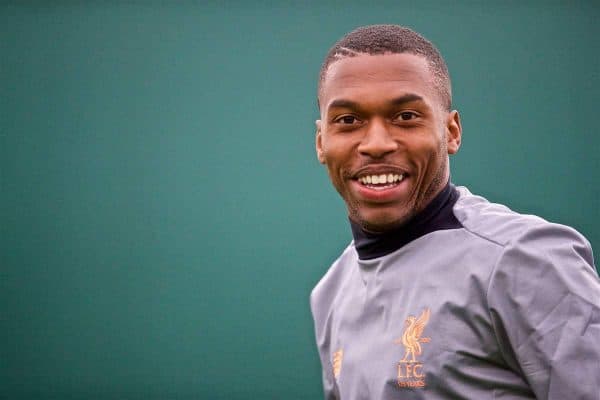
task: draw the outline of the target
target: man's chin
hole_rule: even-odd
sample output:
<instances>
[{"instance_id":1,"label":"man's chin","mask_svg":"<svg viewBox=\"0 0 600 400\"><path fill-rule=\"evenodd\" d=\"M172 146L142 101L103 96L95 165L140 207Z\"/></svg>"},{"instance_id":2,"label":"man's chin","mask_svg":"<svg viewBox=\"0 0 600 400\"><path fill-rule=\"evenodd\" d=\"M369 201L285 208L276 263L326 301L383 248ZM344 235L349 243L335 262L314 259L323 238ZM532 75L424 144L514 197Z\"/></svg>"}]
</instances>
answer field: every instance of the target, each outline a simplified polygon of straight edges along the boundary
<instances>
[{"instance_id":1,"label":"man's chin","mask_svg":"<svg viewBox=\"0 0 600 400\"><path fill-rule=\"evenodd\" d=\"M411 219L412 215L411 213L398 214L398 213L393 214L389 213L373 213L373 215L365 215L361 214L356 216L356 218L351 218L362 227L365 231L375 233L384 233L400 227L405 224Z\"/></svg>"}]
</instances>

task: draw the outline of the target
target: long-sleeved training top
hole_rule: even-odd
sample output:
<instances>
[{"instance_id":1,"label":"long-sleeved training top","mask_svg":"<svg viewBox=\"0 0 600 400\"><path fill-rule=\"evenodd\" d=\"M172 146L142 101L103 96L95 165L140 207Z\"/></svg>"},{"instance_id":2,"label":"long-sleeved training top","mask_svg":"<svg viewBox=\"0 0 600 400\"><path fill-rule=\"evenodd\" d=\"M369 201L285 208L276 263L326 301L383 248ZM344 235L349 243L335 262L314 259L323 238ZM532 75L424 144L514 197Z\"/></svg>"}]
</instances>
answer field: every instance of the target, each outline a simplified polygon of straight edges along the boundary
<instances>
[{"instance_id":1,"label":"long-sleeved training top","mask_svg":"<svg viewBox=\"0 0 600 400\"><path fill-rule=\"evenodd\" d=\"M466 188L449 185L413 220L396 231L377 235L367 233L351 222L354 239L313 290L311 300L317 343L322 365L325 397L329 399L513 399L600 400L600 285L589 242L573 229L529 215L522 215L472 194Z\"/></svg>"}]
</instances>

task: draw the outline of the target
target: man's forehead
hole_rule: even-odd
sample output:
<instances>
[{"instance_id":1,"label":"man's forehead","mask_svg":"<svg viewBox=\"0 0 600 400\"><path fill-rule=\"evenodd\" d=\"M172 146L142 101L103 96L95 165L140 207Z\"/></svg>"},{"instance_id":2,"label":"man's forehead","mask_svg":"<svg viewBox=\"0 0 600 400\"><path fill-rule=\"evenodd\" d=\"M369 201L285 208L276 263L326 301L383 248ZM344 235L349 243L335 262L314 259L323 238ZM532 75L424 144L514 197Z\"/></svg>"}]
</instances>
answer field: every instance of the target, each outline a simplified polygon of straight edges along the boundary
<instances>
[{"instance_id":1,"label":"man's forehead","mask_svg":"<svg viewBox=\"0 0 600 400\"><path fill-rule=\"evenodd\" d=\"M330 64L324 77L324 84L343 79L358 79L362 78L383 79L401 79L408 75L414 78L419 78L426 80L431 79L431 72L427 60L422 56L406 53L391 53L378 55L362 54L354 56L350 56L342 58Z\"/></svg>"},{"instance_id":2,"label":"man's forehead","mask_svg":"<svg viewBox=\"0 0 600 400\"><path fill-rule=\"evenodd\" d=\"M374 55L364 54L340 59L331 64L325 74L320 93L321 101L329 102L332 96L337 97L341 94L362 88L366 90L378 85L387 86L391 85L409 88L422 92L426 96L434 95L433 77L426 59L422 56L407 53L395 54Z\"/></svg>"}]
</instances>

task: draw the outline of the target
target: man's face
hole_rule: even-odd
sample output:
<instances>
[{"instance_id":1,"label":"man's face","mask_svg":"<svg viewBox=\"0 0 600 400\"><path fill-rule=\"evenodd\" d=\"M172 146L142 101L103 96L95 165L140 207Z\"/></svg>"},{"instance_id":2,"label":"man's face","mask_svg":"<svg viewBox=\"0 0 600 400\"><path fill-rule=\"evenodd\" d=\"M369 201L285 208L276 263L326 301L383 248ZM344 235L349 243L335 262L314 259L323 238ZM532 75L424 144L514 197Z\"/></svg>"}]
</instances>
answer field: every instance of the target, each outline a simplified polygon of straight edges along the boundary
<instances>
[{"instance_id":1,"label":"man's face","mask_svg":"<svg viewBox=\"0 0 600 400\"><path fill-rule=\"evenodd\" d=\"M449 178L448 155L456 152L460 144L461 129L458 113L444 110L441 97L434 84L434 78L424 57L411 54L388 54L384 55L362 55L344 58L330 65L322 83L319 100L321 117L317 122L316 148L319 161L327 167L331 181L346 203L350 218L369 231L382 232L403 224L416 213L422 210L445 185Z\"/></svg>"}]
</instances>

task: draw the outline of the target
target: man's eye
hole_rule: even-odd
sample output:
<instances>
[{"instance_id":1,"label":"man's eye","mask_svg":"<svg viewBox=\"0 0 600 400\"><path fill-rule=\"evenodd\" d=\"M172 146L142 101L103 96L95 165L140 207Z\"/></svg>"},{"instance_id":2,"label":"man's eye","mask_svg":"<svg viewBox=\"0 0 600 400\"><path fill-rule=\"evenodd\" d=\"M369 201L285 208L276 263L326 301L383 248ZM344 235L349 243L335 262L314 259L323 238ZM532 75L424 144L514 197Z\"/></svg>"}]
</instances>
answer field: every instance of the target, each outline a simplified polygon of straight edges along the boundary
<instances>
[{"instance_id":1,"label":"man's eye","mask_svg":"<svg viewBox=\"0 0 600 400\"><path fill-rule=\"evenodd\" d=\"M413 119L417 117L417 114L413 112L407 111L399 113L397 118L403 120L403 121L407 121Z\"/></svg>"},{"instance_id":2,"label":"man's eye","mask_svg":"<svg viewBox=\"0 0 600 400\"><path fill-rule=\"evenodd\" d=\"M354 124L360 121L355 117L350 115L346 115L348 116L343 116L337 119L336 122L343 124Z\"/></svg>"}]
</instances>

